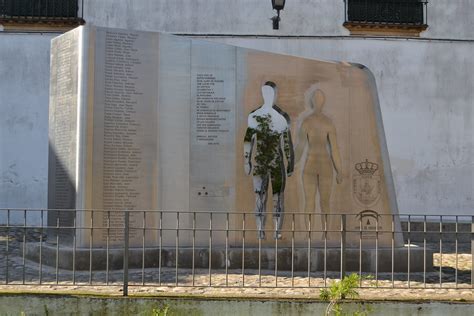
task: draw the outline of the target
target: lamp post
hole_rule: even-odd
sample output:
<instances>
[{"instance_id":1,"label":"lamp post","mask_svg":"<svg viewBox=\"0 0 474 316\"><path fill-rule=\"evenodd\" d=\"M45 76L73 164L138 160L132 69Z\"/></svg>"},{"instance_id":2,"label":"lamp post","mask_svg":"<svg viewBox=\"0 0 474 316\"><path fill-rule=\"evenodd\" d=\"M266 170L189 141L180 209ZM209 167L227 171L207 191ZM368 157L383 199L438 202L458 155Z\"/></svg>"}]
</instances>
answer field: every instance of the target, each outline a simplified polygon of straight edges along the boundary
<instances>
[{"instance_id":1,"label":"lamp post","mask_svg":"<svg viewBox=\"0 0 474 316\"><path fill-rule=\"evenodd\" d=\"M272 6L274 10L277 10L277 16L272 17L271 19L273 23L273 28L274 30L278 30L279 29L280 15L280 11L284 9L285 4L286 0L272 0Z\"/></svg>"}]
</instances>

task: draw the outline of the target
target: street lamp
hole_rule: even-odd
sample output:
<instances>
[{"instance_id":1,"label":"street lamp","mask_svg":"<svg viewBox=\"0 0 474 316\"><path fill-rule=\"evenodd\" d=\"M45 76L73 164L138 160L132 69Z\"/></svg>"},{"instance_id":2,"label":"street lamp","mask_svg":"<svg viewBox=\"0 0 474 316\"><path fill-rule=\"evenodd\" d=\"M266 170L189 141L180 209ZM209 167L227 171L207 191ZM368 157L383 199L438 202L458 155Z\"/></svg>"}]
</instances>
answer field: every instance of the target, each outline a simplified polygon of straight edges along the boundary
<instances>
[{"instance_id":1,"label":"street lamp","mask_svg":"<svg viewBox=\"0 0 474 316\"><path fill-rule=\"evenodd\" d=\"M274 30L278 30L279 29L280 15L280 11L284 9L285 4L286 0L272 0L272 6L274 10L277 10L277 16L272 17L271 19L273 23L273 28Z\"/></svg>"}]
</instances>

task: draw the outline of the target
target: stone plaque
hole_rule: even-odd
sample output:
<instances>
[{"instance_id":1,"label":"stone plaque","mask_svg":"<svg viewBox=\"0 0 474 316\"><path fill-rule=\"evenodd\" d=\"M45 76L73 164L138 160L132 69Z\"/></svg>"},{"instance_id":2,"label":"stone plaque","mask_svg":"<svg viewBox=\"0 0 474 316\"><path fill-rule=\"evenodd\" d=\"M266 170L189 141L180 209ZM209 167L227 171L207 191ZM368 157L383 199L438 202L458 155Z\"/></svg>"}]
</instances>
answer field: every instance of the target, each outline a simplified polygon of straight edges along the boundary
<instances>
[{"instance_id":1,"label":"stone plaque","mask_svg":"<svg viewBox=\"0 0 474 316\"><path fill-rule=\"evenodd\" d=\"M225 229L225 215L217 213L225 213L234 208L235 194L235 163L235 156L234 151L235 145L235 79L236 69L235 62L236 48L231 46L215 44L192 40L191 69L191 95L190 172L190 191L189 200L190 210L197 211L211 211L215 212L212 219L213 229L221 230L213 235L218 244L223 244L225 234L222 230ZM208 228L211 220L209 216L203 215L197 217L197 226ZM206 240L209 233L203 232L197 232L198 240Z\"/></svg>"}]
</instances>

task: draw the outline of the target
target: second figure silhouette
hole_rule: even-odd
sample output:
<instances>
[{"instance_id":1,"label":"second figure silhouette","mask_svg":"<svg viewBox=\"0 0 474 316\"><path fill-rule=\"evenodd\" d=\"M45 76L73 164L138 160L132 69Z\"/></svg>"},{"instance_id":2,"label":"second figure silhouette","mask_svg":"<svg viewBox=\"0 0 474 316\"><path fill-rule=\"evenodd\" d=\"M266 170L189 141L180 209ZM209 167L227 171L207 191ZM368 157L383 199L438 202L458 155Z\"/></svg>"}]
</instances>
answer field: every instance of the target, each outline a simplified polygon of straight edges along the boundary
<instances>
[{"instance_id":1,"label":"second figure silhouette","mask_svg":"<svg viewBox=\"0 0 474 316\"><path fill-rule=\"evenodd\" d=\"M313 213L316 209L316 193L319 192L320 207L322 214L328 214L330 211L330 202L333 184L334 169L336 173L336 180L338 184L342 183L342 170L340 154L337 142L336 129L331 119L322 112L323 107L326 101L324 93L318 89L318 85L312 85L307 92L306 105L306 110L299 128L297 132L298 137L295 151L297 161L301 160L305 148L307 148L305 159L302 163L303 173L302 171L304 194L305 208L305 213Z\"/></svg>"}]
</instances>

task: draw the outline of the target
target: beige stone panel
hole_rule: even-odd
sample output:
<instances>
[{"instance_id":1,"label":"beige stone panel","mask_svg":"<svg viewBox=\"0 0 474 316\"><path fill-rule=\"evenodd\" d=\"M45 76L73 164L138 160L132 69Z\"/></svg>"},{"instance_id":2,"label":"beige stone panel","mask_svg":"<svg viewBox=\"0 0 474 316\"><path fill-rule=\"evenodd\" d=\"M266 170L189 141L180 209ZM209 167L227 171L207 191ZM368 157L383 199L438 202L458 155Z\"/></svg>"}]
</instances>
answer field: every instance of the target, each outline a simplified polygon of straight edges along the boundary
<instances>
[{"instance_id":1,"label":"beige stone panel","mask_svg":"<svg viewBox=\"0 0 474 316\"><path fill-rule=\"evenodd\" d=\"M304 197L303 173L305 169L322 168L317 165L304 164L311 150L306 146L302 159L296 162L294 174L286 181L284 231L295 230L294 238L297 245L307 245L310 222L310 214L303 214L306 201L310 198L315 198L315 208L311 216L311 236L311 244L324 245L324 235L321 231L325 225L330 232L326 235L328 245L335 246L340 244L341 214L348 214L346 218L347 229L357 231L346 235L349 246L359 246L359 237L362 237L363 245L375 246L375 235L379 235L379 246L390 246L391 234L370 232L375 229L375 223L363 225L362 232L358 232L360 220L357 214L365 210L373 210L380 214L397 214L396 210L391 210L384 175L384 168L379 137L384 132L377 130L376 115L374 109L379 106L378 101L373 98L376 87L372 84L368 72L355 65L312 60L253 51L248 51L246 58L247 63L245 87L242 100L243 112L237 119L236 144L242 143L247 124L246 119L249 113L264 103L259 89L265 81L275 81L278 91L276 104L290 115L291 121L291 131L294 144L298 141L298 132L303 124L308 131L315 133L321 129L321 122L316 119L303 123L307 114L311 89L323 91L325 102L321 113L328 126L332 126L340 157L342 181L339 185L336 180L336 172L334 164L326 165L324 185L311 191L330 191L329 210L324 210L325 215L321 215L321 192L314 197ZM236 209L246 212L246 229L255 229L254 205L255 201L252 185L252 177L243 173L243 148L237 144L236 149L237 160L236 167L237 186L236 191ZM377 183L379 192L377 199L371 203L360 203L354 196L354 180L372 185ZM367 160L378 165L378 169L372 177L362 179L354 166ZM273 246L272 232L274 228L272 217L272 202L269 197L266 219L267 238L261 243L265 246ZM378 219L379 225L378 230L391 230L391 216L383 216ZM279 246L290 246L294 235L290 232L284 232L282 240L278 242ZM257 235L253 232L249 232L245 235L249 245L257 245ZM236 225L242 226L242 216L237 216ZM242 233L235 235L236 242L241 242ZM321 143L313 151L319 152L325 144ZM329 153L330 142L327 142L328 156L334 160ZM309 186L317 186L317 183L308 183ZM296 212L294 216L289 212ZM374 177L380 180L375 182Z\"/></svg>"}]
</instances>

